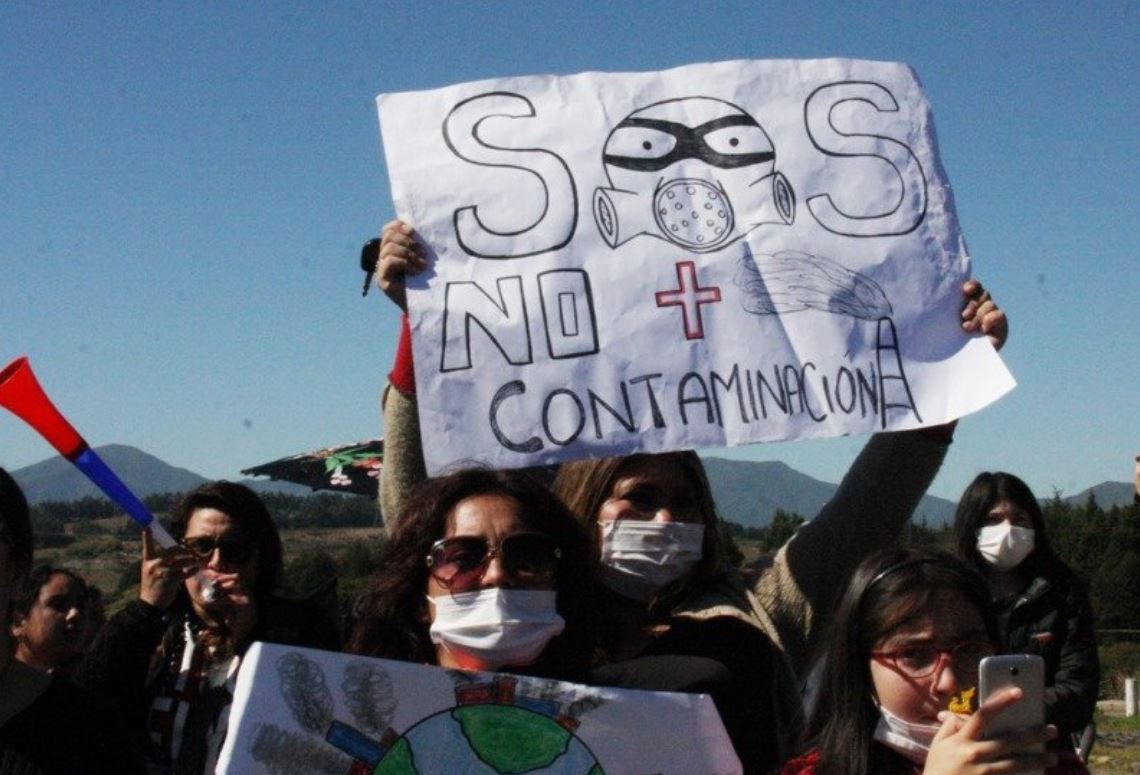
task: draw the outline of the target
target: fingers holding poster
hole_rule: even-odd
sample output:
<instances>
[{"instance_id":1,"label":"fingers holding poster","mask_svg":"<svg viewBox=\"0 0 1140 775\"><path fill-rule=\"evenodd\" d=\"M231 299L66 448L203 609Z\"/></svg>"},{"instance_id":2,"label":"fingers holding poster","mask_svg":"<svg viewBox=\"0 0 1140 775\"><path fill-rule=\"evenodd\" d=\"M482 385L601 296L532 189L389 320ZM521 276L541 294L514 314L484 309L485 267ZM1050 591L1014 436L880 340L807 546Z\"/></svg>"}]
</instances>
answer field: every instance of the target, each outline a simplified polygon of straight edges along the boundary
<instances>
[{"instance_id":1,"label":"fingers holding poster","mask_svg":"<svg viewBox=\"0 0 1140 775\"><path fill-rule=\"evenodd\" d=\"M398 215L414 225L428 244L430 271L408 283L424 453L432 473L464 460L511 468L580 457L848 434L940 423L980 409L1010 389L1014 381L986 343L959 330L960 286L969 274L969 261L937 153L929 107L913 72L904 65L848 60L724 62L651 73L521 77L378 98L385 151Z\"/></svg>"}]
</instances>

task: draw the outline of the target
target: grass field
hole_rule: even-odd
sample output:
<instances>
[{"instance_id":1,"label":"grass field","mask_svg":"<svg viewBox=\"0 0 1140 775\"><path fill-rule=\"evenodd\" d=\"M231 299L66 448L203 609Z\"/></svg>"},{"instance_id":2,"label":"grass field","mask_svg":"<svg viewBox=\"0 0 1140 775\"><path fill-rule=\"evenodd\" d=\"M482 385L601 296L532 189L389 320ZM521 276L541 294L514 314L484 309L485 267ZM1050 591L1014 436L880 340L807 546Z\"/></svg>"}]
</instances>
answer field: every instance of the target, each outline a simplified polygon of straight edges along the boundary
<instances>
[{"instance_id":1,"label":"grass field","mask_svg":"<svg viewBox=\"0 0 1140 775\"><path fill-rule=\"evenodd\" d=\"M1111 716L1099 713L1096 719L1098 734L1089 763L1090 770L1095 775L1140 775L1140 716L1129 717Z\"/></svg>"}]
</instances>

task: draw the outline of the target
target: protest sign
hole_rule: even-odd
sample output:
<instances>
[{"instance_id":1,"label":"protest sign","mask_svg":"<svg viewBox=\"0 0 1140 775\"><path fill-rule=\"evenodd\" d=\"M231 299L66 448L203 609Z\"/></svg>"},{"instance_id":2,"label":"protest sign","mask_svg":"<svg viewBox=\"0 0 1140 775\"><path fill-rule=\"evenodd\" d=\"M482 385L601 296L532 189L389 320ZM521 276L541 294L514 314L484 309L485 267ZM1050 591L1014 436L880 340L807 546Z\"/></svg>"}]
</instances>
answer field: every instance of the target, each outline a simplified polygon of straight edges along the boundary
<instances>
[{"instance_id":1,"label":"protest sign","mask_svg":"<svg viewBox=\"0 0 1140 775\"><path fill-rule=\"evenodd\" d=\"M436 667L262 643L256 643L245 655L235 691L227 737L219 762L218 773L249 773L414 775L427 773L604 775L658 773L662 775L729 775L742 770L709 696L595 688L532 677L451 671Z\"/></svg>"},{"instance_id":2,"label":"protest sign","mask_svg":"<svg viewBox=\"0 0 1140 775\"><path fill-rule=\"evenodd\" d=\"M960 331L961 286L971 267L938 153L930 108L913 71L903 64L848 60L776 60L698 64L655 73L607 73L509 78L378 97L382 133L396 213L416 228L428 247L429 269L409 284L417 390L425 456L431 473L469 460L513 468L582 457L902 429L945 422L982 408L1014 386L989 344Z\"/></svg>"}]
</instances>

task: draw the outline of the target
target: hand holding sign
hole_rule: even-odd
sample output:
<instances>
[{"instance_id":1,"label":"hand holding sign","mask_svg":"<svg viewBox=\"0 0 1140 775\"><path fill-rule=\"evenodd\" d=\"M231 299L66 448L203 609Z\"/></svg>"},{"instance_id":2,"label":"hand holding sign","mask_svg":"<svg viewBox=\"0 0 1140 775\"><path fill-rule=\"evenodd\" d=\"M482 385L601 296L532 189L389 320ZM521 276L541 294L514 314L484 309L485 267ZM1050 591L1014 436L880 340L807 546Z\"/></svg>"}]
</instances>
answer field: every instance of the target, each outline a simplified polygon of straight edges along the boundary
<instances>
[{"instance_id":1,"label":"hand holding sign","mask_svg":"<svg viewBox=\"0 0 1140 775\"><path fill-rule=\"evenodd\" d=\"M398 305L410 304L427 467L434 472L463 459L509 468L598 455L724 445L938 425L979 409L1010 389L1013 381L987 344L961 335L981 331L1000 345L1008 325L980 287L971 286L966 310L960 308L960 289L969 276L969 263L936 151L929 109L914 74L903 65L845 60L726 62L659 72L506 79L378 98L396 214L419 229L419 239L397 223L386 226L380 284Z\"/></svg>"},{"instance_id":2,"label":"hand holding sign","mask_svg":"<svg viewBox=\"0 0 1140 775\"><path fill-rule=\"evenodd\" d=\"M1005 314L996 304L988 291L976 280L971 279L963 285L963 293L967 300L961 314L963 330L969 333L980 333L986 335L996 351L1000 351L1009 335L1009 323Z\"/></svg>"},{"instance_id":3,"label":"hand holding sign","mask_svg":"<svg viewBox=\"0 0 1140 775\"><path fill-rule=\"evenodd\" d=\"M409 225L398 220L393 220L384 226L382 231L379 260L377 268L377 282L382 291L402 310L407 311L405 284L405 276L419 273L427 266L422 247L417 243L414 231Z\"/></svg>"}]
</instances>

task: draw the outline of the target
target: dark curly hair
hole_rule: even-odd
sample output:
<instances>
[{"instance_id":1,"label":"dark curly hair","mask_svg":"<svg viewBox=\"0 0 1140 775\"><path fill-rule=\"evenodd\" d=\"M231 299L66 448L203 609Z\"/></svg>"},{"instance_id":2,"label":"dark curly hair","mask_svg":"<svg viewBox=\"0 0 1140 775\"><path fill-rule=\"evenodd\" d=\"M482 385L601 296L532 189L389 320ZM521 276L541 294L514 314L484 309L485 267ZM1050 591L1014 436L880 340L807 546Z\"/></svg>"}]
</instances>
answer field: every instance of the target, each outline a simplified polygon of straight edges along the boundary
<instances>
[{"instance_id":1,"label":"dark curly hair","mask_svg":"<svg viewBox=\"0 0 1140 775\"><path fill-rule=\"evenodd\" d=\"M426 593L429 576L426 558L433 543L446 535L449 518L460 501L478 495L500 495L519 502L519 515L525 527L552 537L561 552L556 577L557 609L566 622L565 630L548 645L540 659L525 671L553 678L581 678L597 657L592 616L595 576L589 543L583 530L553 493L525 472L468 468L424 482L412 492L383 550L381 570L376 574L347 647L349 652L393 659L436 664L436 649L430 638Z\"/></svg>"}]
</instances>

